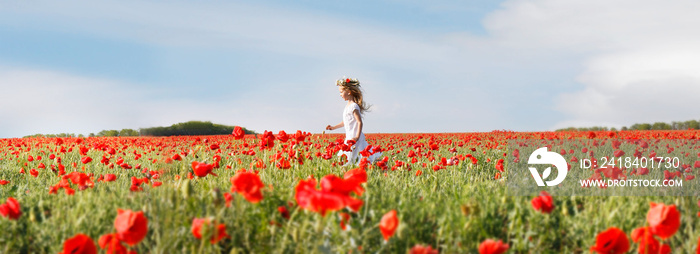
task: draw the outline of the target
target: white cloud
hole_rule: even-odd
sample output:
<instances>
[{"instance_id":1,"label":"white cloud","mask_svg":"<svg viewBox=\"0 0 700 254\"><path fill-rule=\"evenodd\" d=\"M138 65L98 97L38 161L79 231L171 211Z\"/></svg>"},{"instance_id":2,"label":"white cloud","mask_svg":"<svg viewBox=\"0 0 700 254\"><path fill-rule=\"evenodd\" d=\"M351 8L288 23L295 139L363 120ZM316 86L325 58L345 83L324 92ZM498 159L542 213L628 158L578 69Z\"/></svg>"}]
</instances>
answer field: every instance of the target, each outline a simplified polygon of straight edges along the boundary
<instances>
[{"instance_id":1,"label":"white cloud","mask_svg":"<svg viewBox=\"0 0 700 254\"><path fill-rule=\"evenodd\" d=\"M169 46L204 47L270 50L287 54L331 58L353 56L358 58L371 57L377 60L388 59L410 61L414 60L439 59L442 54L440 50L418 36L400 32L390 28L311 12L240 3L162 2L136 1L102 1L98 2L74 0L58 3L51 1L41 1L30 4L26 3L10 3L5 8L6 13L19 14L29 21L33 19L50 20L52 29L60 29L70 31L80 30L104 36ZM14 24L25 27L31 26L32 22L22 22ZM48 24L38 24L43 27Z\"/></svg>"},{"instance_id":2,"label":"white cloud","mask_svg":"<svg viewBox=\"0 0 700 254\"><path fill-rule=\"evenodd\" d=\"M590 1L514 0L502 4L503 9L495 12L487 18L485 24L496 40L503 45L529 50L542 51L549 50L558 54L567 54L578 57L582 68L575 80L585 87L578 91L560 94L555 101L555 107L568 118L555 124L554 128L574 126L628 126L634 123L665 121L683 121L698 118L698 107L694 97L700 93L700 73L697 68L700 64L700 33L697 29L700 24L700 3L696 1Z\"/></svg>"},{"instance_id":3,"label":"white cloud","mask_svg":"<svg viewBox=\"0 0 700 254\"><path fill-rule=\"evenodd\" d=\"M0 72L0 82L3 92L8 95L0 103L0 113L4 123L0 132L7 136L14 137L49 131L72 133L83 131L95 131L95 128L104 127L118 123L118 119L112 115L125 113L119 105L121 100L131 100L126 94L122 93L123 86L117 83L101 81L96 82L82 77L72 76L52 72L31 70L22 70L2 68Z\"/></svg>"}]
</instances>

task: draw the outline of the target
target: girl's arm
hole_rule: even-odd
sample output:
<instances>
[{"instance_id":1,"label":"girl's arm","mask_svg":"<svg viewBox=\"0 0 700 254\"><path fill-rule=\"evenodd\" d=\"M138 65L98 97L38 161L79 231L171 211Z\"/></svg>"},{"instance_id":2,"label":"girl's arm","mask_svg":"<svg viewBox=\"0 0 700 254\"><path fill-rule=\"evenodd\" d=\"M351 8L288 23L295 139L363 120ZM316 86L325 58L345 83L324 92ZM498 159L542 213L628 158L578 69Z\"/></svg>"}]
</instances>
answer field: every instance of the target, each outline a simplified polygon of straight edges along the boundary
<instances>
[{"instance_id":1,"label":"girl's arm","mask_svg":"<svg viewBox=\"0 0 700 254\"><path fill-rule=\"evenodd\" d=\"M328 125L326 128L326 130L332 130L342 127L344 127L344 123L343 122L339 123L340 124L334 126Z\"/></svg>"},{"instance_id":2,"label":"girl's arm","mask_svg":"<svg viewBox=\"0 0 700 254\"><path fill-rule=\"evenodd\" d=\"M363 123L359 110L354 110L353 113L353 115L358 124L358 127L357 132L356 132L354 137L353 138L354 141L358 141L359 138L363 128Z\"/></svg>"}]
</instances>

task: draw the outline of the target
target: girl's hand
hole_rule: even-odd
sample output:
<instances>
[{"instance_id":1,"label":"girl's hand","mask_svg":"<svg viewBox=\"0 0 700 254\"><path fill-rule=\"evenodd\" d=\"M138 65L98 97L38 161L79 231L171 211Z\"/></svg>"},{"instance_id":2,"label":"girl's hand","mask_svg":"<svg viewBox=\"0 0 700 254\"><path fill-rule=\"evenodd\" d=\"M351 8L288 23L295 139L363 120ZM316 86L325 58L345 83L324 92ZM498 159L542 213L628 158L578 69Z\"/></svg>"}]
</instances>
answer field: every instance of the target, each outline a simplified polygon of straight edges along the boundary
<instances>
[{"instance_id":1,"label":"girl's hand","mask_svg":"<svg viewBox=\"0 0 700 254\"><path fill-rule=\"evenodd\" d=\"M333 130L334 129L331 125L327 125L326 130Z\"/></svg>"}]
</instances>

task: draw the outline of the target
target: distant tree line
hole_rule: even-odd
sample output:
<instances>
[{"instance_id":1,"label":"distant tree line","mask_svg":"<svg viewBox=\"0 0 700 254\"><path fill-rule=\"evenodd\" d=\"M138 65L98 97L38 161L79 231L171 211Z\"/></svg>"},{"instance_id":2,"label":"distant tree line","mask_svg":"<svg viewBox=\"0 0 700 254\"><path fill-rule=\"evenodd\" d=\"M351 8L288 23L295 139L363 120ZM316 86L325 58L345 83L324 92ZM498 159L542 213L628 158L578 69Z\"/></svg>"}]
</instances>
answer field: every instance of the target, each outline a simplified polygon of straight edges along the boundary
<instances>
[{"instance_id":1,"label":"distant tree line","mask_svg":"<svg viewBox=\"0 0 700 254\"><path fill-rule=\"evenodd\" d=\"M200 121L190 121L188 122L180 123L167 127L160 127L142 128L138 130L131 129L113 130L103 130L97 133L90 133L88 137L122 137L145 136L155 136L198 135L224 135L233 133L234 126L230 126L218 124L214 124L208 121L204 122ZM37 134L26 136L24 137L83 137L82 133L78 135L71 133L63 133L59 134ZM246 134L255 134L254 131L242 128Z\"/></svg>"},{"instance_id":2,"label":"distant tree line","mask_svg":"<svg viewBox=\"0 0 700 254\"><path fill-rule=\"evenodd\" d=\"M120 130L103 130L97 133L98 134L91 133L90 132L89 137L96 137L94 136L101 137L128 137L139 136L139 131L131 129L124 129Z\"/></svg>"},{"instance_id":3,"label":"distant tree line","mask_svg":"<svg viewBox=\"0 0 700 254\"><path fill-rule=\"evenodd\" d=\"M652 124L646 123L637 123L632 125L628 127L623 127L619 130L685 130L689 129L696 130L700 129L700 122L696 120L683 121L685 122L675 121L670 123L660 122L656 122ZM584 127L580 128L572 127L561 129L555 131L576 131L574 130L583 131L616 131L616 128L612 128L596 126L594 127Z\"/></svg>"},{"instance_id":4,"label":"distant tree line","mask_svg":"<svg viewBox=\"0 0 700 254\"><path fill-rule=\"evenodd\" d=\"M214 124L208 121L204 122L200 121L190 121L187 122L175 124L169 127L161 127L143 128L139 130L140 136L164 136L187 135L219 135L230 134L233 132L234 126L230 126L218 124ZM246 134L255 134L255 132L244 128L243 129Z\"/></svg>"},{"instance_id":5,"label":"distant tree line","mask_svg":"<svg viewBox=\"0 0 700 254\"><path fill-rule=\"evenodd\" d=\"M62 138L69 137L85 137L81 134L79 134L77 135L73 133L62 133L58 134L36 134L32 135L24 136L24 138L35 137L41 137L54 138L58 137Z\"/></svg>"}]
</instances>

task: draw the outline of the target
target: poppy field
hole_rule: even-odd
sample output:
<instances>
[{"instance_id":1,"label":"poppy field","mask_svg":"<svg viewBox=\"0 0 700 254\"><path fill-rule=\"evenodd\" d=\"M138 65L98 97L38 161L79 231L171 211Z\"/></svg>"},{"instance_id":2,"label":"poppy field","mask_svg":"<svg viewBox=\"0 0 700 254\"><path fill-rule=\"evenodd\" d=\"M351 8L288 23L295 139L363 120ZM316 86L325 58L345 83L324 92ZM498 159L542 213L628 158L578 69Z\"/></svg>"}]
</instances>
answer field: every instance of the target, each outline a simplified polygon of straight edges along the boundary
<instances>
[{"instance_id":1,"label":"poppy field","mask_svg":"<svg viewBox=\"0 0 700 254\"><path fill-rule=\"evenodd\" d=\"M509 139L561 140L658 139L694 140L700 138L700 131L538 132L495 131L486 133L366 134L373 152L382 151L382 160L372 164L364 160L358 165L344 165L346 158L337 156L339 151L351 149L338 134L315 134L299 131L244 135L238 127L231 135L211 136L48 138L0 139L0 253L459 253L700 253L700 204L698 196L552 196L545 192L532 196L517 196L507 190ZM682 171L666 173L693 182L700 169L700 149L682 152L686 159L695 162L684 166ZM666 151L664 147L650 147L648 153ZM584 158L585 152L571 151L570 155ZM623 174L632 174L637 170L624 170ZM359 152L368 157L370 150Z\"/></svg>"}]
</instances>

